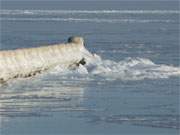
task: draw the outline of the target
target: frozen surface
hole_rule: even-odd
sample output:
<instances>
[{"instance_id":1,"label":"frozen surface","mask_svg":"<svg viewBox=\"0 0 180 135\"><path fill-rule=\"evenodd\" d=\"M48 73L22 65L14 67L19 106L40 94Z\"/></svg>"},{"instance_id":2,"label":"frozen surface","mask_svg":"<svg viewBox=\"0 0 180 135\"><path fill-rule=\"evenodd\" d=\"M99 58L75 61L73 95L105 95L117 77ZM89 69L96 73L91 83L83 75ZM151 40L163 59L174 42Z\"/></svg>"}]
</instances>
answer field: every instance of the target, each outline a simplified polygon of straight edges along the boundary
<instances>
[{"instance_id":1,"label":"frozen surface","mask_svg":"<svg viewBox=\"0 0 180 135\"><path fill-rule=\"evenodd\" d=\"M76 35L81 36L85 38L85 48L94 55L86 55L87 64L85 66L81 65L77 68L71 70L58 65L47 72L28 79L21 79L13 80L0 87L0 130L2 135L16 134L19 135L30 134L32 135L47 134L127 134L178 135L180 127L179 102L179 79L180 75L179 58L179 15L178 2L114 2L79 2L75 3L63 2L48 2L42 3L37 1L35 2L3 2L0 12L1 30L1 40L0 49L3 50L22 48L37 47L41 45L61 43L66 41L69 36ZM71 53L67 57L72 58Z\"/></svg>"}]
</instances>

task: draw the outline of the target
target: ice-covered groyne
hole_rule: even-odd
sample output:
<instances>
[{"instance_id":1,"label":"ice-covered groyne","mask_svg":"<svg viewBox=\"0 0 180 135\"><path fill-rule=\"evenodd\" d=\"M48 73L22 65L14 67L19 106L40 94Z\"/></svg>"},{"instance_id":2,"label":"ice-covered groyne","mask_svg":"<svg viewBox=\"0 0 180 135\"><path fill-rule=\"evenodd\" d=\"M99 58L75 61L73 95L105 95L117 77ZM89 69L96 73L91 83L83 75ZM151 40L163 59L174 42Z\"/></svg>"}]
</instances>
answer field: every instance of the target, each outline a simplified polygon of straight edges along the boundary
<instances>
[{"instance_id":1,"label":"ice-covered groyne","mask_svg":"<svg viewBox=\"0 0 180 135\"><path fill-rule=\"evenodd\" d=\"M67 43L39 47L35 48L19 49L14 50L0 51L0 83L5 82L10 79L17 78L23 78L32 76L42 72L58 65L62 65L64 67L70 67L77 66L80 64L85 64L84 57L84 53L86 52L88 53L84 46L84 42L83 38L79 37L70 37Z\"/></svg>"},{"instance_id":2,"label":"ice-covered groyne","mask_svg":"<svg viewBox=\"0 0 180 135\"><path fill-rule=\"evenodd\" d=\"M124 60L118 61L120 62L110 60L106 60L102 59L99 55L90 53L85 47L83 38L79 37L70 37L67 43L45 46L34 48L20 49L4 51L0 51L0 84L1 84L11 79L18 78L25 78L30 77L47 70L52 70L48 73L59 74L69 74L77 72L81 74L86 74L86 77L98 76L99 77L110 80L118 79L123 80L138 80L149 79L168 78L172 76L180 76L180 68L178 67L162 64L156 64L150 60L146 58L131 58L129 57Z\"/></svg>"}]
</instances>

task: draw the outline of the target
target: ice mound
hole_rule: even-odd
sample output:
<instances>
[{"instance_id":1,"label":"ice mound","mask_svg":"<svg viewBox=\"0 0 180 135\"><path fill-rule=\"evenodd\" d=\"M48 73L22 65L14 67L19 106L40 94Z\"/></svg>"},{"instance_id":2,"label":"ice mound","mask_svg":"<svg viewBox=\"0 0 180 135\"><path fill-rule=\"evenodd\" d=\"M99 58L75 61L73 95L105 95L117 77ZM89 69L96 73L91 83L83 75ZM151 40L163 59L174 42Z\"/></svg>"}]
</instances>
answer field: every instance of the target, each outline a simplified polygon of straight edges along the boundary
<instances>
[{"instance_id":1,"label":"ice mound","mask_svg":"<svg viewBox=\"0 0 180 135\"><path fill-rule=\"evenodd\" d=\"M68 43L46 46L35 48L21 49L4 51L0 51L0 72L1 70L0 77L0 82L2 83L7 81L8 80L16 78L23 78L30 77L42 72L43 71L48 70L58 65L62 66L64 68L73 68L84 62L83 55L84 50L85 50L83 38L79 37L71 37L68 39Z\"/></svg>"},{"instance_id":2,"label":"ice mound","mask_svg":"<svg viewBox=\"0 0 180 135\"><path fill-rule=\"evenodd\" d=\"M176 67L167 65L153 63L152 61L146 58L127 58L121 61L117 62L110 60L105 60L96 54L91 53L84 47L84 43L83 38L79 37L72 37L68 39L68 43L54 45L35 48L25 49L21 49L6 51L0 51L0 72L1 70L0 79L0 83L6 82L8 80L16 78L23 78L30 77L48 70L48 73L53 74L63 75L72 74L82 74L92 79L94 75L95 76L101 77L108 80L114 80L118 79L123 80L137 80L150 79L167 78L173 76L180 76L180 67Z\"/></svg>"}]
</instances>

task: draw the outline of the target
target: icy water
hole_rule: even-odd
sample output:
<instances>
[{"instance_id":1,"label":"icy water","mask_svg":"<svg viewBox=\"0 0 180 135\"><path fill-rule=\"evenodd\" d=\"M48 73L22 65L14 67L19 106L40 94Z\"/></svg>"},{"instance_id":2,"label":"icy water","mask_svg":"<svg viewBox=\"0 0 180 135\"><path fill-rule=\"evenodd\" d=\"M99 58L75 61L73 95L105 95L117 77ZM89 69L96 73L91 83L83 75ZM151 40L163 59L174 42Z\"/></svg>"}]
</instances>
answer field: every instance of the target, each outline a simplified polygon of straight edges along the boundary
<instances>
[{"instance_id":1,"label":"icy water","mask_svg":"<svg viewBox=\"0 0 180 135\"><path fill-rule=\"evenodd\" d=\"M33 47L43 45L66 42L68 37L74 35L79 35L85 37L85 46L91 52L95 54L94 58L89 59L89 64L85 66L81 66L76 70L63 69L58 66L47 73L31 78L14 80L0 87L0 134L3 135L15 134L19 135L62 134L119 134L166 135L178 135L180 127L179 103L180 69L179 63L180 59L179 54L179 18L180 12L178 8L178 2L119 2L115 1L109 2L44 2L1 2L0 16L1 28L1 39L0 50Z\"/></svg>"}]
</instances>

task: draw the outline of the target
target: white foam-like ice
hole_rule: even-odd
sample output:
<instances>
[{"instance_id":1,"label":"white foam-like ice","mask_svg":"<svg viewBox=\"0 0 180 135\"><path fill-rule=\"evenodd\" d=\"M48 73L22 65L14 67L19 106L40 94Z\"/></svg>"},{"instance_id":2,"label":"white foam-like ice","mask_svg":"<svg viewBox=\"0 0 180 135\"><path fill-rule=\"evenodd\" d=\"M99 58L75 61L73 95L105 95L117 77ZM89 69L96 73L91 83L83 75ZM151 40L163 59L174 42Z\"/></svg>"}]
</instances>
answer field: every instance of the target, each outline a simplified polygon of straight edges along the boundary
<instances>
[{"instance_id":1,"label":"white foam-like ice","mask_svg":"<svg viewBox=\"0 0 180 135\"><path fill-rule=\"evenodd\" d=\"M168 78L174 76L180 76L180 67L178 67L162 64L156 64L150 60L146 58L127 58L118 62L110 60L105 60L103 59L99 56L95 54L91 54L85 47L80 47L82 48L80 51L72 52L76 50L67 52L59 53L59 51L57 57L56 55L51 56L53 60L52 62L57 63L48 69L50 70L48 72L53 75L58 75L58 77L64 76L71 74L74 78L74 74L77 75L85 75L81 78L85 79L84 76L86 76L90 79L93 79L93 76L98 76L103 78L107 80L114 80L118 79L123 80L138 80L149 79ZM73 63L76 59L81 60L83 57L87 63L85 65L73 66L65 66L61 63L69 62L69 64ZM16 69L16 67L25 61L20 61L20 63L19 64L16 60L16 66L15 65L9 64L9 69L14 72L8 75L9 78L13 78L9 75L13 75L20 71ZM32 63L33 66L29 66L31 72L30 73L34 71L38 65L35 65L38 63ZM1 69L5 69L7 70L4 71L9 72L6 68L6 65L1 65ZM46 67L50 67L53 63L47 63ZM73 46L69 46L69 49L73 50ZM23 73L28 73L30 72L25 70ZM36 57L35 61L36 61L40 58ZM45 57L43 58L47 59L46 55L44 55ZM6 60L2 59L1 63L2 62ZM34 50L31 50L36 52L35 48ZM61 55L60 59L58 56ZM12 63L11 60L10 63ZM0 75L3 76L3 74ZM58 61L63 61L61 62ZM42 69L41 65L40 66Z\"/></svg>"},{"instance_id":2,"label":"white foam-like ice","mask_svg":"<svg viewBox=\"0 0 180 135\"><path fill-rule=\"evenodd\" d=\"M66 22L85 22L102 23L173 23L176 21L169 19L107 19L91 18L13 18L15 17L11 18L5 17L4 18L0 18L0 20L11 21L49 21L47 22L51 21Z\"/></svg>"},{"instance_id":3,"label":"white foam-like ice","mask_svg":"<svg viewBox=\"0 0 180 135\"><path fill-rule=\"evenodd\" d=\"M153 79L168 78L174 76L180 76L180 67L176 67L163 64L156 64L150 60L145 58L130 58L130 57L118 62L117 62L110 60L104 60L99 56L95 54L94 53L93 57L86 57L87 62L88 63L84 66L81 65L80 67L73 71L75 73L79 72L80 74L93 75L102 77L108 80L114 80L118 79L123 80L134 80ZM54 69L54 72L58 73L62 72L62 68L56 68L56 72ZM65 73L72 73L73 72L71 71Z\"/></svg>"},{"instance_id":4,"label":"white foam-like ice","mask_svg":"<svg viewBox=\"0 0 180 135\"><path fill-rule=\"evenodd\" d=\"M3 9L5 10L0 10L0 15L50 15L67 14L180 14L180 12L177 10L7 10Z\"/></svg>"},{"instance_id":5,"label":"white foam-like ice","mask_svg":"<svg viewBox=\"0 0 180 135\"><path fill-rule=\"evenodd\" d=\"M95 65L89 72L92 74L94 74L110 78L114 79L131 80L141 80L146 78L150 79L163 78L167 78L173 76L179 76L180 74L180 68L166 65L156 64L151 61L151 60L144 58L127 58L124 60L117 62L116 62L109 60L103 60L99 57L98 63L91 65Z\"/></svg>"}]
</instances>

